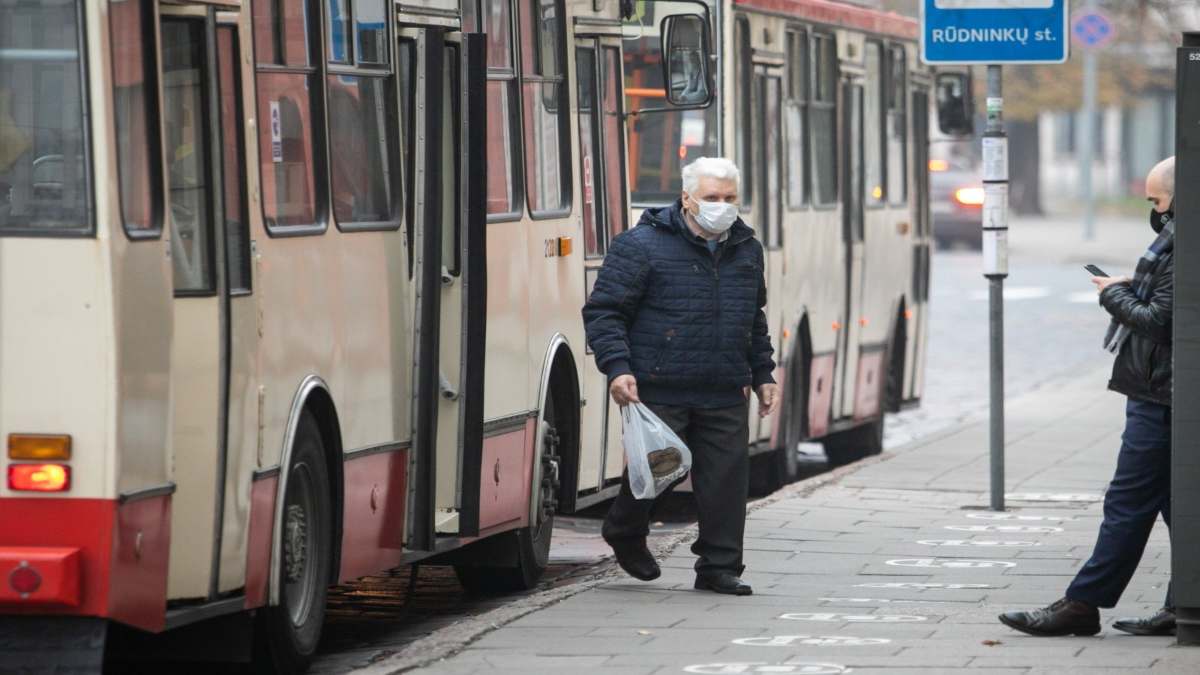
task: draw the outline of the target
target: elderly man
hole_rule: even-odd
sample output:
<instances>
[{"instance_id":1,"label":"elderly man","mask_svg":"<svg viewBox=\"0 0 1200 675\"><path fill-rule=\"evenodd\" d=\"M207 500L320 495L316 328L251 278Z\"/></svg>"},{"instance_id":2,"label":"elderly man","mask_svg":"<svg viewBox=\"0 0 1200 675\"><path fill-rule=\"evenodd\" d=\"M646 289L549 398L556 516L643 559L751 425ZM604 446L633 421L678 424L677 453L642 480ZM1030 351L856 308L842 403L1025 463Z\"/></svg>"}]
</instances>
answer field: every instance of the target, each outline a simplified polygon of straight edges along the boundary
<instances>
[{"instance_id":1,"label":"elderly man","mask_svg":"<svg viewBox=\"0 0 1200 675\"><path fill-rule=\"evenodd\" d=\"M739 170L729 159L700 158L682 169L682 197L671 206L645 211L637 227L615 238L582 315L598 368L608 376L611 397L620 406L642 401L687 443L694 457L691 475L699 512L699 535L691 550L697 555L695 589L734 595L750 595L753 589L741 580L748 477L748 399L751 386L760 400L759 415L770 415L778 404L778 389L771 374L776 366L763 308L766 302L763 247L738 216ZM654 500L635 500L626 474L601 530L621 567L632 576L647 581L657 578L661 572L645 543Z\"/></svg>"},{"instance_id":2,"label":"elderly man","mask_svg":"<svg viewBox=\"0 0 1200 675\"><path fill-rule=\"evenodd\" d=\"M1150 223L1157 237L1139 261L1134 278L1093 277L1100 294L1100 303L1113 318L1104 343L1116 356L1109 388L1127 396L1127 419L1115 474L1105 496L1103 521L1093 553L1066 591L1065 597L1041 610L1002 613L1000 622L1034 636L1093 635L1100 631L1099 608L1113 608L1134 574L1159 513L1170 527L1170 496L1174 213L1174 158L1168 158L1153 168L1146 180L1146 197L1151 204ZM1164 608L1150 618L1120 619L1112 627L1136 635L1163 635L1175 633L1175 616L1169 587Z\"/></svg>"}]
</instances>

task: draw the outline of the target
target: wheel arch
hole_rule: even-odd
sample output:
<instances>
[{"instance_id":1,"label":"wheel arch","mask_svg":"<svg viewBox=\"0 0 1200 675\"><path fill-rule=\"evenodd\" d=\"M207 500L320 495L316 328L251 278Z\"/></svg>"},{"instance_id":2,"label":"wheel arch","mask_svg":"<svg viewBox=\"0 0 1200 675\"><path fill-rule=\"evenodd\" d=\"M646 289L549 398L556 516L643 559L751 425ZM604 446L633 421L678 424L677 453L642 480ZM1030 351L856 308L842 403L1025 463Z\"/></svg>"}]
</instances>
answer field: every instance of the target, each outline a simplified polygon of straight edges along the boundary
<instances>
[{"instance_id":1,"label":"wheel arch","mask_svg":"<svg viewBox=\"0 0 1200 675\"><path fill-rule=\"evenodd\" d=\"M551 339L545 352L538 391L537 406L529 501L529 515L531 523L536 522L535 486L541 482L541 459L543 451L542 427L547 396L553 394L555 398L555 412L560 421L557 425L560 438L560 478L566 476L561 493L567 495L573 508L580 456L581 402L580 380L574 352L567 337L558 332Z\"/></svg>"},{"instance_id":2,"label":"wheel arch","mask_svg":"<svg viewBox=\"0 0 1200 675\"><path fill-rule=\"evenodd\" d=\"M908 367L907 360L908 321L907 310L908 304L906 295L902 295L895 301L887 343L887 373L883 403L883 412L899 412ZM897 388L893 393L893 383Z\"/></svg>"},{"instance_id":3,"label":"wheel arch","mask_svg":"<svg viewBox=\"0 0 1200 675\"><path fill-rule=\"evenodd\" d=\"M332 555L330 584L336 583L340 567L343 517L343 493L342 438L335 405L327 383L317 375L308 375L298 386L291 405L279 466L279 480L276 490L271 535L268 604L278 606L280 594L279 560L281 555L279 533L282 527L284 495L286 491L290 464L295 443L295 438L301 417L306 412L313 415L322 437L331 492Z\"/></svg>"}]
</instances>

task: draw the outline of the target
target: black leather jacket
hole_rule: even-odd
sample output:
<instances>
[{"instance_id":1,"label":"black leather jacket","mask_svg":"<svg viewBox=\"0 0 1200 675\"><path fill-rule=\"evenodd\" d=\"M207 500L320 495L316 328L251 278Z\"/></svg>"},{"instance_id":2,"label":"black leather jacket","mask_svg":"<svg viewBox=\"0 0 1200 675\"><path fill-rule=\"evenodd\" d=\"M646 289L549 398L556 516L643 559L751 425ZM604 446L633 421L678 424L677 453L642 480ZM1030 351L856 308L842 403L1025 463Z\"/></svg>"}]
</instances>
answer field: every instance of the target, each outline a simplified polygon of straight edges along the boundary
<instances>
[{"instance_id":1,"label":"black leather jacket","mask_svg":"<svg viewBox=\"0 0 1200 675\"><path fill-rule=\"evenodd\" d=\"M1131 398L1171 406L1172 388L1172 324L1173 302L1173 252L1162 255L1153 272L1152 294L1147 301L1139 299L1129 283L1112 284L1100 295L1100 303L1118 322L1130 328L1131 333L1115 359L1109 388Z\"/></svg>"}]
</instances>

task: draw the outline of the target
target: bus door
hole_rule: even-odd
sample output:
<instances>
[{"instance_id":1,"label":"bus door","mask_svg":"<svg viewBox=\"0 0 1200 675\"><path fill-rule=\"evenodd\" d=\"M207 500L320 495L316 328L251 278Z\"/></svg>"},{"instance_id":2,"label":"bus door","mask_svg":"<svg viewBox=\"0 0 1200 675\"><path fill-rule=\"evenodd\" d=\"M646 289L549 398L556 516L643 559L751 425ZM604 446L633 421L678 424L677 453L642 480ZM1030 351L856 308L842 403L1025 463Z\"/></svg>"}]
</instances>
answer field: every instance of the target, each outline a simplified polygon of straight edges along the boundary
<instances>
[{"instance_id":1,"label":"bus door","mask_svg":"<svg viewBox=\"0 0 1200 675\"><path fill-rule=\"evenodd\" d=\"M161 24L161 117L166 171L169 248L174 280L174 333L172 354L173 458L176 487L172 507L172 533L168 585L169 599L209 599L245 586L249 481L257 463L257 372L253 359L257 349L256 305L252 294L251 253L243 188L242 119L236 17L223 17L219 26L213 10L164 9Z\"/></svg>"},{"instance_id":2,"label":"bus door","mask_svg":"<svg viewBox=\"0 0 1200 675\"><path fill-rule=\"evenodd\" d=\"M407 70L404 115L411 132L405 137L413 156L409 181L414 207L411 212L416 285L416 374L413 385L413 448L409 486L408 549L434 550L438 534L469 536L478 535L482 449L484 347L486 312L486 130L484 36L478 33L460 34L429 28L402 33L400 67Z\"/></svg>"},{"instance_id":3,"label":"bus door","mask_svg":"<svg viewBox=\"0 0 1200 675\"><path fill-rule=\"evenodd\" d=\"M909 352L906 356L906 363L912 364L910 382L902 397L905 401L919 399L922 394L928 312L932 241L929 186L929 123L930 101L928 87L915 87L912 94L912 131L913 147L912 160L913 182L915 190L912 201L914 226L913 277L912 327Z\"/></svg>"},{"instance_id":4,"label":"bus door","mask_svg":"<svg viewBox=\"0 0 1200 675\"><path fill-rule=\"evenodd\" d=\"M585 261L583 283L589 296L598 275L605 254L612 239L629 227L629 212L626 175L623 72L619 31L610 36L594 35L576 38L576 50L580 177L583 218L584 257ZM575 490L565 489L563 494L572 495L581 490L603 489L607 484L619 480L623 467L623 455L620 442L620 414L608 394L607 378L595 368L585 368L583 373L585 398L604 409L601 416L584 416L583 438L600 439L600 453L583 452Z\"/></svg>"},{"instance_id":5,"label":"bus door","mask_svg":"<svg viewBox=\"0 0 1200 675\"><path fill-rule=\"evenodd\" d=\"M843 235L845 256L844 265L844 308L838 361L840 366L840 402L839 417L848 417L854 414L859 366L859 348L863 326L861 322L865 278L863 140L863 105L864 89L860 80L843 84L843 112L842 126L846 142L842 147L842 186Z\"/></svg>"},{"instance_id":6,"label":"bus door","mask_svg":"<svg viewBox=\"0 0 1200 675\"><path fill-rule=\"evenodd\" d=\"M754 163L754 172L758 178L754 185L755 216L758 222L753 224L765 249L767 285L769 289L781 289L786 271L786 259L783 239L782 212L782 135L781 131L782 81L778 67L760 65L755 68L753 87L754 97L754 140L751 159ZM779 341L782 322L781 313L784 303L776 301L768 306L768 323L774 340ZM769 425L775 420L764 420L752 413L751 417L758 430L751 440L757 440L771 433ZM780 344L775 342L776 355L782 353ZM757 407L757 398L751 396L752 409Z\"/></svg>"}]
</instances>

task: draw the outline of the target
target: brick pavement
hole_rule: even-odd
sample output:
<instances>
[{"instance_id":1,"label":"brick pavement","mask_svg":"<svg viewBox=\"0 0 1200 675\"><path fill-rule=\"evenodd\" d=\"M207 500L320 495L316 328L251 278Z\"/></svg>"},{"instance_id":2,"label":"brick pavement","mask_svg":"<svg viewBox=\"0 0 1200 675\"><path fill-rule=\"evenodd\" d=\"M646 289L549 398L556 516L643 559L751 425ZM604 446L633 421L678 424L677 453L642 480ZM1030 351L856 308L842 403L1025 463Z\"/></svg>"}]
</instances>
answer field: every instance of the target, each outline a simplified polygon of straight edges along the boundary
<instances>
[{"instance_id":1,"label":"brick pavement","mask_svg":"<svg viewBox=\"0 0 1200 675\"><path fill-rule=\"evenodd\" d=\"M1009 520L995 520L987 509L986 420L976 420L871 461L835 480L819 478L784 490L752 511L747 528L746 579L756 587L754 597L736 598L692 591L691 553L681 544L662 560L664 575L652 584L614 576L586 590L492 630L456 654L420 670L441 675L476 673L839 673L962 673L1200 673L1200 651L1175 647L1172 638L1129 637L1107 627L1117 615L1148 613L1159 606L1170 569L1165 527L1157 527L1137 575L1118 609L1103 613L1105 629L1095 638L1038 639L1024 636L997 624L995 614L1008 609L1040 606L1057 598L1090 552L1099 520L1099 500L1114 465L1123 412L1121 397L1102 391L1106 373L1098 371L1026 394L1009 403L1009 490L1024 497L1010 500ZM376 664L371 672L387 672L386 661Z\"/></svg>"}]
</instances>

